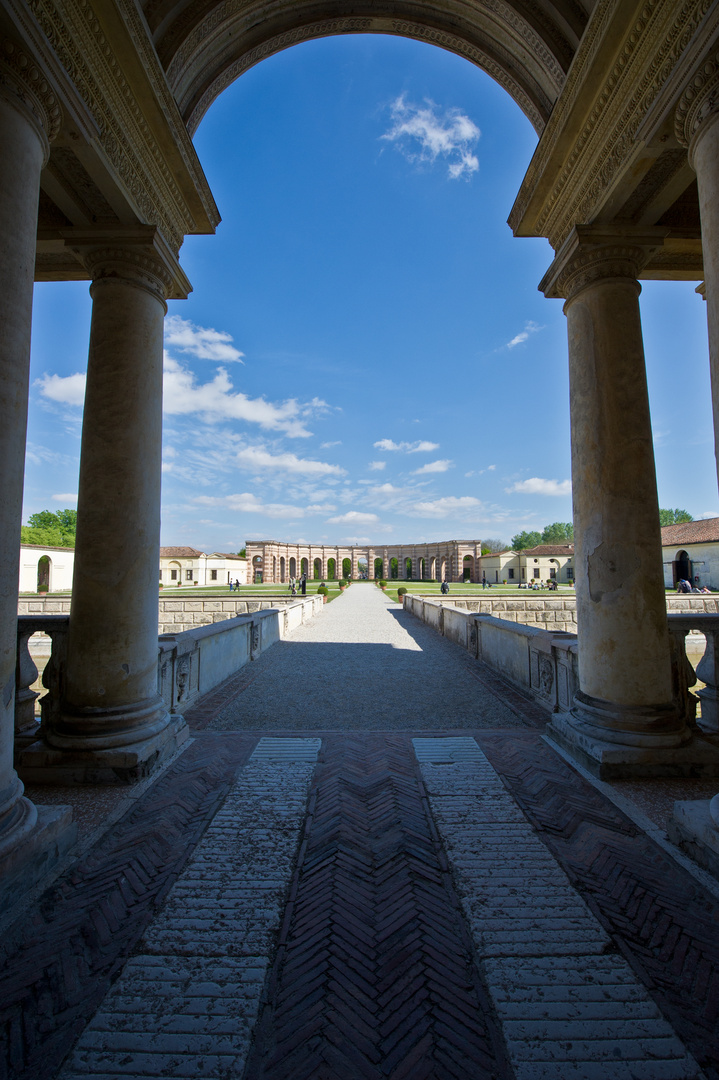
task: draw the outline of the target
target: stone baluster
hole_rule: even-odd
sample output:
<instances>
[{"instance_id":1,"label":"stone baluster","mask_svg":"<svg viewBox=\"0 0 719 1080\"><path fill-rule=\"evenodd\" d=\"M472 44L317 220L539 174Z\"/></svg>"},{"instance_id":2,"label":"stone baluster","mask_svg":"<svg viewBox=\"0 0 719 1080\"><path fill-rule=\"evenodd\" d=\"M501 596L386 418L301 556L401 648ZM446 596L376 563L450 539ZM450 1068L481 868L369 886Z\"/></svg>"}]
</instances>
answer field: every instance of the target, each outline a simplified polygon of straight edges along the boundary
<instances>
[{"instance_id":1,"label":"stone baluster","mask_svg":"<svg viewBox=\"0 0 719 1080\"><path fill-rule=\"evenodd\" d=\"M182 716L171 715L157 688L158 608L157 573L159 553L162 402L163 324L167 295L187 295L188 285L172 254L153 228L140 227L106 236L70 230L66 239L91 272L93 304L80 466L77 534L63 710L43 728L44 744L29 747L20 758L25 775L51 770L64 780L126 781L148 773L188 735Z\"/></svg>"},{"instance_id":2,"label":"stone baluster","mask_svg":"<svg viewBox=\"0 0 719 1080\"><path fill-rule=\"evenodd\" d=\"M19 621L18 625L15 688L15 748L30 736L33 741L37 734L38 723L35 717L35 704L40 694L30 689L38 676L38 669L30 653L29 641L34 632L34 628L24 627Z\"/></svg>"},{"instance_id":3,"label":"stone baluster","mask_svg":"<svg viewBox=\"0 0 719 1080\"><path fill-rule=\"evenodd\" d=\"M580 686L570 715L558 716L551 725L554 738L599 775L675 774L684 767L689 773L691 752L677 752L693 735L674 697L665 601L655 469L640 316L638 274L667 232L662 229L619 229L586 226L572 231L540 286L548 297L565 297L569 345L571 441L576 558L576 585ZM627 407L631 407L631 423L627 423ZM703 748L693 748L700 758Z\"/></svg>"},{"instance_id":4,"label":"stone baluster","mask_svg":"<svg viewBox=\"0 0 719 1080\"><path fill-rule=\"evenodd\" d=\"M15 718L15 688L17 645L18 560L21 520L28 399L31 326L40 178L61 121L60 107L51 86L35 62L10 40L0 38L0 272L3 276L0 291L0 492L0 549L5 554L0 567L0 798L0 906L10 904L51 862L61 840L72 828L67 807L55 812L37 808L23 795L24 788L13 765Z\"/></svg>"}]
</instances>

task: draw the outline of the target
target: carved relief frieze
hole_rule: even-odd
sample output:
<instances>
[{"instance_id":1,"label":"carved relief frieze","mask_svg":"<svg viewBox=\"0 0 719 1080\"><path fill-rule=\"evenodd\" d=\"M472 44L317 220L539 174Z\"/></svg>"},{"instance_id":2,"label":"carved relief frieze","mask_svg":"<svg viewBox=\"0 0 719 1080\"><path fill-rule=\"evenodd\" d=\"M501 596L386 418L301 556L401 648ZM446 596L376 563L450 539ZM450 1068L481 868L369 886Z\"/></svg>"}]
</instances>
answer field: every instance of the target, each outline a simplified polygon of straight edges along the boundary
<instances>
[{"instance_id":1,"label":"carved relief frieze","mask_svg":"<svg viewBox=\"0 0 719 1080\"><path fill-rule=\"evenodd\" d=\"M635 150L637 130L660 89L671 75L711 1L701 0L683 4L668 26L665 20L666 8L655 0L651 0L645 6L610 73L589 117L536 224L540 234L546 235L555 248L559 246L575 223L593 220L604 193L624 167Z\"/></svg>"},{"instance_id":2,"label":"carved relief frieze","mask_svg":"<svg viewBox=\"0 0 719 1080\"><path fill-rule=\"evenodd\" d=\"M178 251L186 232L192 231L194 223L183 198L148 127L141 109L120 67L111 44L106 38L88 0L81 0L61 11L52 0L28 0L31 9L57 56L89 110L98 128L100 145L135 206L140 219L149 224L157 225L174 251Z\"/></svg>"},{"instance_id":3,"label":"carved relief frieze","mask_svg":"<svg viewBox=\"0 0 719 1080\"><path fill-rule=\"evenodd\" d=\"M149 248L140 249L130 246L108 245L83 249L79 253L93 280L93 287L101 283L113 283L121 281L146 290L162 302L171 294L173 278L159 257Z\"/></svg>"}]
</instances>

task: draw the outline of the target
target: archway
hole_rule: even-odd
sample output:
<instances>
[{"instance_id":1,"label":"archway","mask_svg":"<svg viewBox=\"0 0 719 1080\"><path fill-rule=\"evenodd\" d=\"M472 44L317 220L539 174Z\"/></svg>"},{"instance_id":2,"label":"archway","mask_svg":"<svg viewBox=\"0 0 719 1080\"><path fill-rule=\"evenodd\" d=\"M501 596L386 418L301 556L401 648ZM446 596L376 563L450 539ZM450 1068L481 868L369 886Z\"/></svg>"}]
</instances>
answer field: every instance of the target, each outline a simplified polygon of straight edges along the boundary
<instances>
[{"instance_id":1,"label":"archway","mask_svg":"<svg viewBox=\"0 0 719 1080\"><path fill-rule=\"evenodd\" d=\"M301 558L300 565L300 574L309 577L309 566L307 558Z\"/></svg>"},{"instance_id":2,"label":"archway","mask_svg":"<svg viewBox=\"0 0 719 1080\"><path fill-rule=\"evenodd\" d=\"M358 575L360 579L367 579L369 576L369 566L367 558L362 555L358 560L357 566L358 568Z\"/></svg>"},{"instance_id":3,"label":"archway","mask_svg":"<svg viewBox=\"0 0 719 1080\"><path fill-rule=\"evenodd\" d=\"M252 558L253 576L253 583L257 584L261 584L263 580L263 559L261 555L257 555Z\"/></svg>"},{"instance_id":4,"label":"archway","mask_svg":"<svg viewBox=\"0 0 719 1080\"><path fill-rule=\"evenodd\" d=\"M322 562L320 558L315 558L313 565L313 574L314 580L320 580L322 575Z\"/></svg>"},{"instance_id":5,"label":"archway","mask_svg":"<svg viewBox=\"0 0 719 1080\"><path fill-rule=\"evenodd\" d=\"M466 582L472 582L474 579L474 557L471 555L465 555L462 562L462 580Z\"/></svg>"},{"instance_id":6,"label":"archway","mask_svg":"<svg viewBox=\"0 0 719 1080\"><path fill-rule=\"evenodd\" d=\"M48 555L44 555L38 560L37 571L37 593L50 591L51 583L51 561Z\"/></svg>"},{"instance_id":7,"label":"archway","mask_svg":"<svg viewBox=\"0 0 719 1080\"><path fill-rule=\"evenodd\" d=\"M342 561L342 579L350 580L352 576L352 564L351 559L345 557Z\"/></svg>"},{"instance_id":8,"label":"archway","mask_svg":"<svg viewBox=\"0 0 719 1080\"><path fill-rule=\"evenodd\" d=\"M328 559L328 578L331 580L336 580L338 576L337 573L337 561L333 558Z\"/></svg>"},{"instance_id":9,"label":"archway","mask_svg":"<svg viewBox=\"0 0 719 1080\"><path fill-rule=\"evenodd\" d=\"M289 575L292 579L297 577L297 565L295 557L290 557L289 562Z\"/></svg>"},{"instance_id":10,"label":"archway","mask_svg":"<svg viewBox=\"0 0 719 1080\"><path fill-rule=\"evenodd\" d=\"M406 580L411 580L413 575L413 562L411 558L407 557L404 561L404 576Z\"/></svg>"},{"instance_id":11,"label":"archway","mask_svg":"<svg viewBox=\"0 0 719 1080\"><path fill-rule=\"evenodd\" d=\"M692 563L686 550L679 550L673 563L674 585L680 580L686 580L692 582L693 569Z\"/></svg>"},{"instance_id":12,"label":"archway","mask_svg":"<svg viewBox=\"0 0 719 1080\"><path fill-rule=\"evenodd\" d=\"M390 574L390 579L398 579L399 573L399 566L397 558L394 557L389 560Z\"/></svg>"},{"instance_id":13,"label":"archway","mask_svg":"<svg viewBox=\"0 0 719 1080\"><path fill-rule=\"evenodd\" d=\"M383 560L380 558L375 558L374 563L374 576L375 580L382 579L383 575Z\"/></svg>"}]
</instances>

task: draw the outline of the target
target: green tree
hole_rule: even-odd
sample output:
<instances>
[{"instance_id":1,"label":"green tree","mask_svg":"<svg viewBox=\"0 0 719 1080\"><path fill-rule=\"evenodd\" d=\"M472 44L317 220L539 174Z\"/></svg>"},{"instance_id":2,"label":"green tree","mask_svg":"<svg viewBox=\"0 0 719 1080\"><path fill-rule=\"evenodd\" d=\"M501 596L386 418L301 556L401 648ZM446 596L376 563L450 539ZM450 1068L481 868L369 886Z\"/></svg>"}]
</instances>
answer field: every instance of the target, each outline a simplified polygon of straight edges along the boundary
<instances>
[{"instance_id":1,"label":"green tree","mask_svg":"<svg viewBox=\"0 0 719 1080\"><path fill-rule=\"evenodd\" d=\"M239 557L246 558L246 549L244 546L238 553Z\"/></svg>"},{"instance_id":2,"label":"green tree","mask_svg":"<svg viewBox=\"0 0 719 1080\"><path fill-rule=\"evenodd\" d=\"M573 523L568 523L557 522L546 526L542 532L541 541L546 544L564 544L572 542L574 538L573 531Z\"/></svg>"},{"instance_id":3,"label":"green tree","mask_svg":"<svg viewBox=\"0 0 719 1080\"><path fill-rule=\"evenodd\" d=\"M537 531L522 531L511 538L511 548L517 551L536 546L542 542L542 535Z\"/></svg>"},{"instance_id":4,"label":"green tree","mask_svg":"<svg viewBox=\"0 0 719 1080\"><path fill-rule=\"evenodd\" d=\"M694 521L693 516L685 510L677 509L659 509L660 522L661 527L668 525Z\"/></svg>"},{"instance_id":5,"label":"green tree","mask_svg":"<svg viewBox=\"0 0 719 1080\"><path fill-rule=\"evenodd\" d=\"M483 555L501 552L507 550L508 546L504 540L490 538L481 542L481 554Z\"/></svg>"},{"instance_id":6,"label":"green tree","mask_svg":"<svg viewBox=\"0 0 719 1080\"><path fill-rule=\"evenodd\" d=\"M74 547L76 530L77 510L65 509L57 512L44 510L29 516L27 525L21 527L21 542L25 543L58 547Z\"/></svg>"}]
</instances>

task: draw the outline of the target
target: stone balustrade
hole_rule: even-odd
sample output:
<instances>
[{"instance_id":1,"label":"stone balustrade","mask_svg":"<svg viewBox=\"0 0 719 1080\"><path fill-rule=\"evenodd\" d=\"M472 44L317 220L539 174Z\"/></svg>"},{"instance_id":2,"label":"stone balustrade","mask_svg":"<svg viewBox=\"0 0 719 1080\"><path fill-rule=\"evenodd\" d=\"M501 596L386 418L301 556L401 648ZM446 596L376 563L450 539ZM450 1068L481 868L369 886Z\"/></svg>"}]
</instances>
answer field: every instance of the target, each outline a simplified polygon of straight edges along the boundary
<instances>
[{"instance_id":1,"label":"stone balustrade","mask_svg":"<svg viewBox=\"0 0 719 1080\"><path fill-rule=\"evenodd\" d=\"M160 634L158 644L158 690L171 713L179 714L201 697L322 610L323 596L313 595L291 601L280 607L264 602L242 601L255 605L252 612L228 618L223 610L202 612L193 610L192 614L220 615L221 619L176 632ZM15 748L17 757L38 738L40 726L36 716L36 703L40 693L31 688L38 678L38 668L32 655L30 639L36 634L45 634L50 640L50 654L42 676L42 684L48 692L40 698L42 722L48 722L62 699L69 614L31 614L18 616L15 709Z\"/></svg>"}]
</instances>

